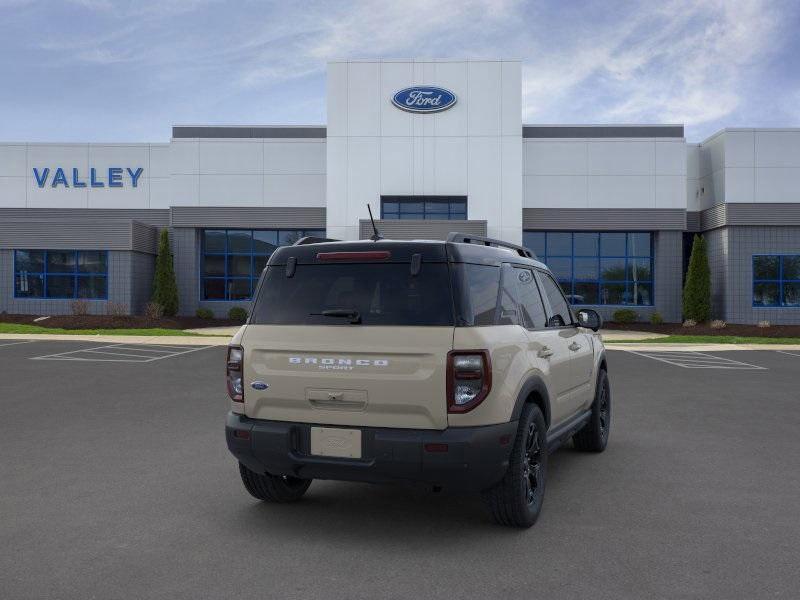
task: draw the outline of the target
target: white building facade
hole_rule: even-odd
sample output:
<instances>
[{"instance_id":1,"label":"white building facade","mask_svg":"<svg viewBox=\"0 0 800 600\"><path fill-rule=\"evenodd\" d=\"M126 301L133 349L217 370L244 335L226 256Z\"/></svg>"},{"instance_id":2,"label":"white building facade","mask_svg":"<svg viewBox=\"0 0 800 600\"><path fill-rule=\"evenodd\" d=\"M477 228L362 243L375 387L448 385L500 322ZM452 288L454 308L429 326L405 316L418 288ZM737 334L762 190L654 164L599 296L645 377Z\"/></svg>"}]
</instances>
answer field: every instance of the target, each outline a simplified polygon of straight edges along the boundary
<instances>
[{"instance_id":1,"label":"white building facade","mask_svg":"<svg viewBox=\"0 0 800 600\"><path fill-rule=\"evenodd\" d=\"M632 308L642 320L657 312L667 321L680 321L683 277L692 235L703 232L708 242L713 274L714 316L732 322L798 323L800 317L800 129L725 129L702 143L686 143L682 125L576 126L521 123L521 64L517 61L416 60L336 61L328 65L327 126L176 126L166 144L41 144L0 142L0 312L43 314L69 313L72 299L87 299L92 312L140 312L150 298L157 233L167 227L171 233L182 315L207 307L220 317L235 305L248 308L255 282L273 248L307 234L348 240L369 237L368 204L386 237L439 239L454 230L525 243L550 265L573 303L595 306L607 317L620 308Z\"/></svg>"}]
</instances>

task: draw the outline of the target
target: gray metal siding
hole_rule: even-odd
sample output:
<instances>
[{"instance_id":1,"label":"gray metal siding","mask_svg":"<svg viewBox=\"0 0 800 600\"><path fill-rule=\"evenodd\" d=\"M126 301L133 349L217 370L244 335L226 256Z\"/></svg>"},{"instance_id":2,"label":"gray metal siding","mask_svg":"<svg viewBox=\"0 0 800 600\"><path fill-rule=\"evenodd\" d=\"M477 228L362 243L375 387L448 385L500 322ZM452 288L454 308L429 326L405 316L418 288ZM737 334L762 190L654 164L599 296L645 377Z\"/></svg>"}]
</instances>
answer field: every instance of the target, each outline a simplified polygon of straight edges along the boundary
<instances>
[{"instance_id":1,"label":"gray metal siding","mask_svg":"<svg viewBox=\"0 0 800 600\"><path fill-rule=\"evenodd\" d=\"M197 230L192 228L175 228L170 234L174 268L176 273L179 297L179 315L194 315L199 305L199 235Z\"/></svg>"},{"instance_id":2,"label":"gray metal siding","mask_svg":"<svg viewBox=\"0 0 800 600\"><path fill-rule=\"evenodd\" d=\"M425 239L444 240L450 232L459 232L482 236L487 236L487 226L486 221L476 220L376 220L376 224L382 236L386 238L402 240L417 239ZM368 239L373 233L371 221L362 219L359 223L359 238Z\"/></svg>"},{"instance_id":3,"label":"gray metal siding","mask_svg":"<svg viewBox=\"0 0 800 600\"><path fill-rule=\"evenodd\" d=\"M684 125L634 125L630 126L620 125L588 126L533 125L523 125L523 138L666 138L684 138Z\"/></svg>"},{"instance_id":4,"label":"gray metal siding","mask_svg":"<svg viewBox=\"0 0 800 600\"><path fill-rule=\"evenodd\" d=\"M701 231L701 213L698 211L687 211L687 221L686 230L690 232L697 232Z\"/></svg>"},{"instance_id":5,"label":"gray metal siding","mask_svg":"<svg viewBox=\"0 0 800 600\"><path fill-rule=\"evenodd\" d=\"M171 227L195 227L199 228L210 227L252 228L303 228L326 229L326 209L321 207L187 207L172 207L171 212Z\"/></svg>"},{"instance_id":6,"label":"gray metal siding","mask_svg":"<svg viewBox=\"0 0 800 600\"><path fill-rule=\"evenodd\" d=\"M71 220L25 220L3 220L0 224L0 248L15 249L81 249L128 250L132 249L132 230L131 221L95 221Z\"/></svg>"},{"instance_id":7,"label":"gray metal siding","mask_svg":"<svg viewBox=\"0 0 800 600\"><path fill-rule=\"evenodd\" d=\"M131 247L134 251L155 254L157 251L158 229L149 225L134 220L131 224Z\"/></svg>"},{"instance_id":8,"label":"gray metal siding","mask_svg":"<svg viewBox=\"0 0 800 600\"><path fill-rule=\"evenodd\" d=\"M173 126L172 131L172 138L197 138L201 139L220 138L252 138L315 139L326 138L326 126L318 126L295 127L287 126L259 127L245 126Z\"/></svg>"},{"instance_id":9,"label":"gray metal siding","mask_svg":"<svg viewBox=\"0 0 800 600\"><path fill-rule=\"evenodd\" d=\"M727 216L726 225L741 226L800 226L800 196L798 196L798 203L727 203ZM797 244L800 245L800 239Z\"/></svg>"},{"instance_id":10,"label":"gray metal siding","mask_svg":"<svg viewBox=\"0 0 800 600\"><path fill-rule=\"evenodd\" d=\"M701 230L706 231L724 226L727 219L727 205L723 204L719 204L702 211L700 215L701 225Z\"/></svg>"},{"instance_id":11,"label":"gray metal siding","mask_svg":"<svg viewBox=\"0 0 800 600\"><path fill-rule=\"evenodd\" d=\"M682 209L605 209L523 208L523 230L567 230L571 231L586 230L622 231L637 230L675 230L682 231L686 229L686 211Z\"/></svg>"},{"instance_id":12,"label":"gray metal siding","mask_svg":"<svg viewBox=\"0 0 800 600\"><path fill-rule=\"evenodd\" d=\"M75 208L0 208L0 223L6 220L64 220L95 221L110 220L114 221L131 220L136 220L146 224L163 227L169 225L169 209L97 209Z\"/></svg>"}]
</instances>

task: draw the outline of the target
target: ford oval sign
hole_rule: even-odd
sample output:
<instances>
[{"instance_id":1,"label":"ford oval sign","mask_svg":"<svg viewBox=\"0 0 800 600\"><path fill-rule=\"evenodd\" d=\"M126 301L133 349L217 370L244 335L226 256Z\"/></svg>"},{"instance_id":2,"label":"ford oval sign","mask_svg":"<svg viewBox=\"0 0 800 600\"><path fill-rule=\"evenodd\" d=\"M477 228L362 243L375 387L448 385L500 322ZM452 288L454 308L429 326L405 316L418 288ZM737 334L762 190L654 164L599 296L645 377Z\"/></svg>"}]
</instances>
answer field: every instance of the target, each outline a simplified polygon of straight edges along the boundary
<instances>
[{"instance_id":1,"label":"ford oval sign","mask_svg":"<svg viewBox=\"0 0 800 600\"><path fill-rule=\"evenodd\" d=\"M431 86L416 86L403 89L395 93L392 99L392 103L397 107L406 111L418 113L431 113L443 111L453 106L457 100L456 95L452 92L442 88Z\"/></svg>"}]
</instances>

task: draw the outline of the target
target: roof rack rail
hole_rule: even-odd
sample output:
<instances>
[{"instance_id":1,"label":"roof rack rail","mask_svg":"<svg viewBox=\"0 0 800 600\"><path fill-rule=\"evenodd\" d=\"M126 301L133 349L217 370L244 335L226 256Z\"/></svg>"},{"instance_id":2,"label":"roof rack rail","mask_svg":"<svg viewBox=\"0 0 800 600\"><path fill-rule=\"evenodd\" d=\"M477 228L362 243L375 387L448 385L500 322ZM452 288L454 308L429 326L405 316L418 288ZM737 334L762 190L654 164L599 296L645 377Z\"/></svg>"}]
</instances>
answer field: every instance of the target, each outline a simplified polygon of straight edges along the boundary
<instances>
[{"instance_id":1,"label":"roof rack rail","mask_svg":"<svg viewBox=\"0 0 800 600\"><path fill-rule=\"evenodd\" d=\"M337 242L342 240L329 238L325 238L312 236L307 236L299 239L292 245L294 246L311 244L329 242Z\"/></svg>"},{"instance_id":2,"label":"roof rack rail","mask_svg":"<svg viewBox=\"0 0 800 600\"><path fill-rule=\"evenodd\" d=\"M532 251L525 247L500 240L486 237L455 232L450 232L446 240L447 242L458 243L466 243L505 248L515 251L521 256L533 259L538 259Z\"/></svg>"}]
</instances>

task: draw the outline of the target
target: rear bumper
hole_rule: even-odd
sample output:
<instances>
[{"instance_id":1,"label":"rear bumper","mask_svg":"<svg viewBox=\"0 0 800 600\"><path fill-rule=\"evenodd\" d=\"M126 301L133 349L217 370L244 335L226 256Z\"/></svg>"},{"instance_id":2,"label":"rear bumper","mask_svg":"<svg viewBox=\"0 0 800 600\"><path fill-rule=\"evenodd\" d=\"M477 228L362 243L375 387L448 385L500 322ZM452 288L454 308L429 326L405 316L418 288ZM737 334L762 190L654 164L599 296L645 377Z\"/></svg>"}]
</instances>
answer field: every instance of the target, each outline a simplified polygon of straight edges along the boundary
<instances>
[{"instance_id":1,"label":"rear bumper","mask_svg":"<svg viewBox=\"0 0 800 600\"><path fill-rule=\"evenodd\" d=\"M226 434L228 448L238 460L253 471L312 479L325 479L379 483L388 482L418 482L465 490L483 490L498 482L506 472L518 422L476 427L449 428L443 431L381 428L359 428L362 433L362 459L353 459L310 456L310 424L252 419L232 412L227 415ZM426 450L426 444L438 444L434 451Z\"/></svg>"}]
</instances>

